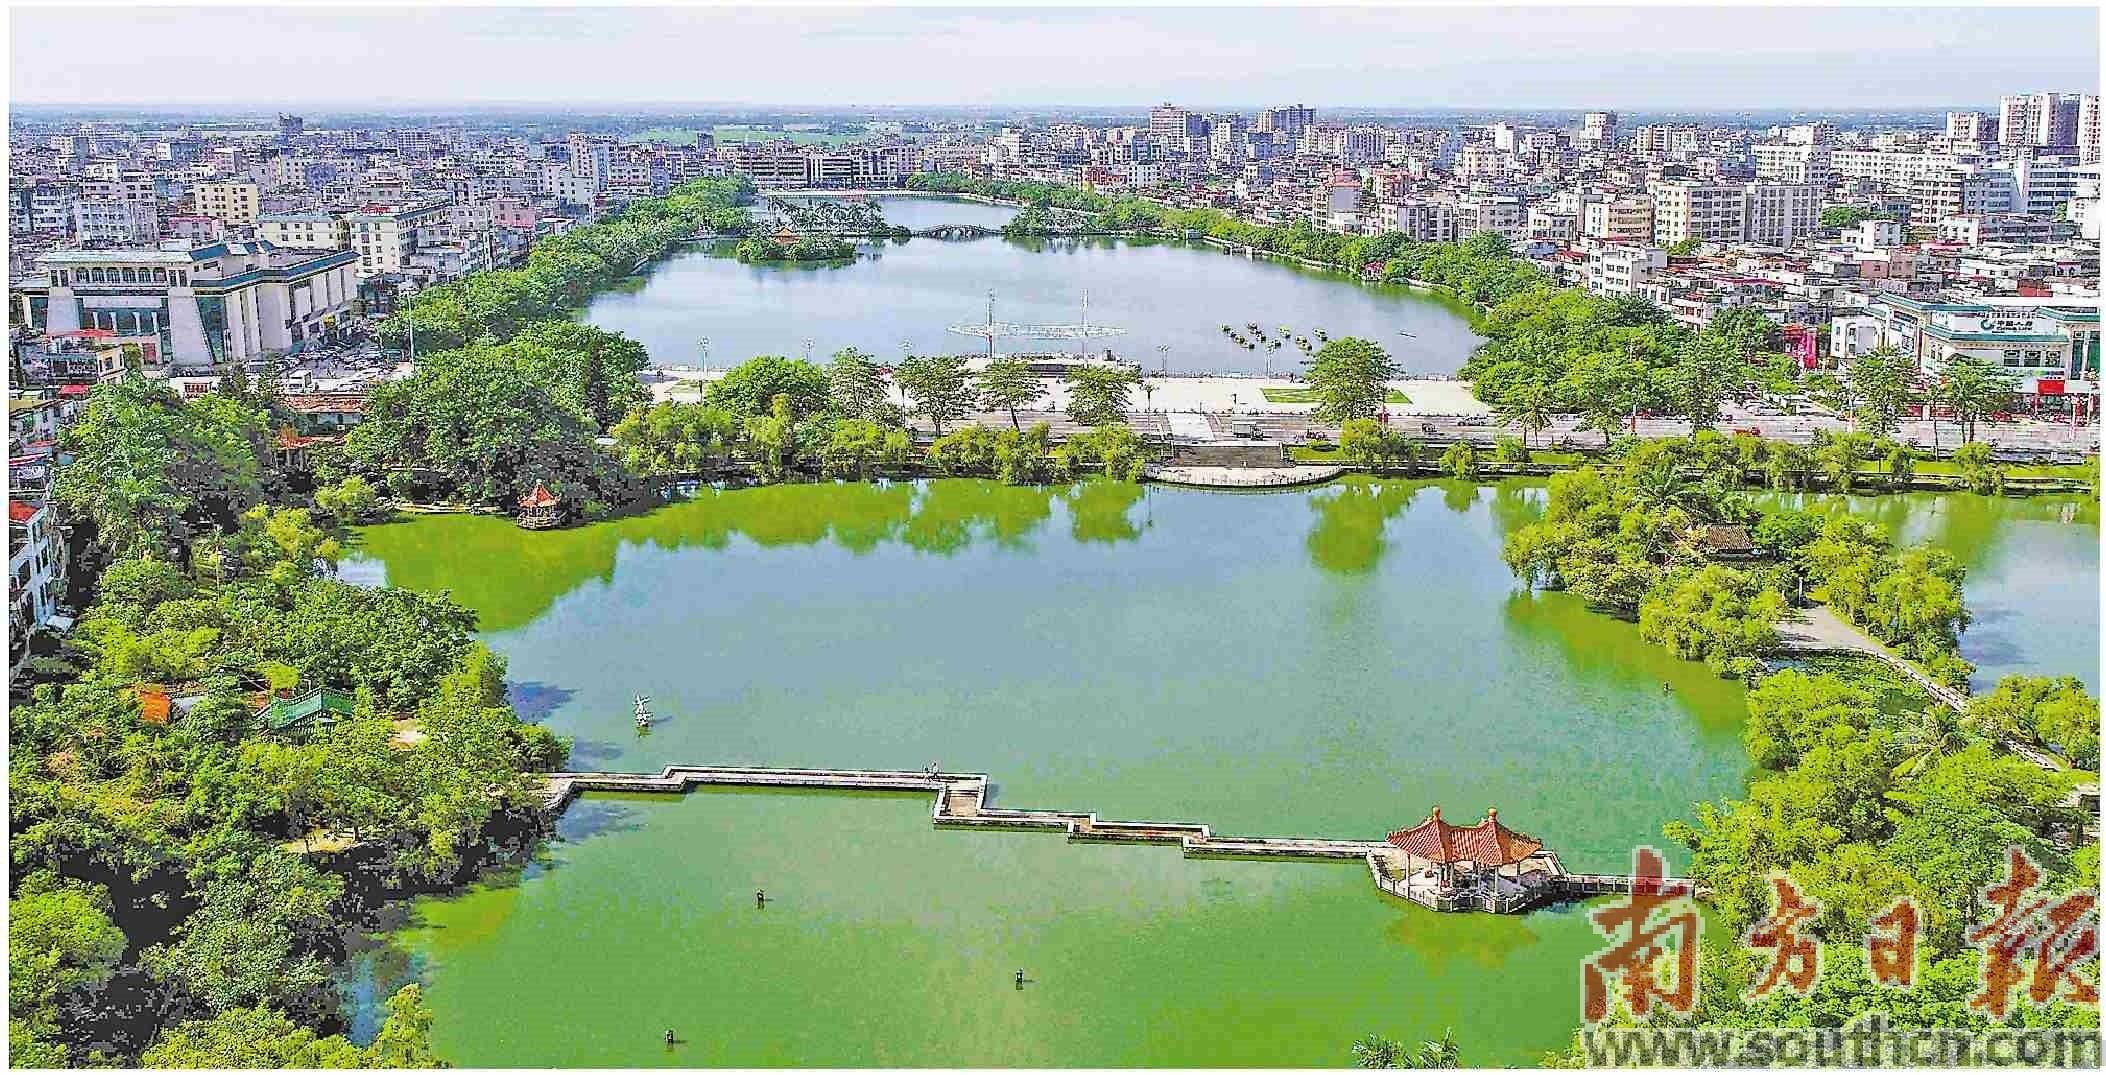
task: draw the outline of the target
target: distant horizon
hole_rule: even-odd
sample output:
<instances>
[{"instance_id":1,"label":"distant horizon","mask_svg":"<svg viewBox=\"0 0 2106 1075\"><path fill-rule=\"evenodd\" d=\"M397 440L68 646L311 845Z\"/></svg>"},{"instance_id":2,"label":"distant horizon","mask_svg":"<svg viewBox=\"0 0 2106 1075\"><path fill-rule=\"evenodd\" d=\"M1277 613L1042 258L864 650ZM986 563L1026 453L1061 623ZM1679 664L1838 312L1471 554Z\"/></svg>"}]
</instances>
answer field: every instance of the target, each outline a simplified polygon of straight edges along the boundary
<instances>
[{"instance_id":1,"label":"distant horizon","mask_svg":"<svg viewBox=\"0 0 2106 1075\"><path fill-rule=\"evenodd\" d=\"M311 8L52 7L11 9L13 105L53 109L191 110L300 108L360 111L559 107L570 112L617 109L958 109L970 101L974 111L1143 109L1164 99L1202 110L1247 110L1300 100L1322 109L1435 111L1882 112L1948 109L1955 96L1993 103L2001 94L2051 90L2097 93L2099 13L2095 8L1542 8L1477 6L1386 8L917 9L913 8ZM71 50L62 43L102 38L116 19L124 26L123 49ZM227 45L267 34L271 48L234 53ZM269 105L272 87L298 87ZM169 78L170 72L209 72L205 78Z\"/></svg>"},{"instance_id":2,"label":"distant horizon","mask_svg":"<svg viewBox=\"0 0 2106 1075\"><path fill-rule=\"evenodd\" d=\"M144 115L187 114L269 117L281 112L327 115L413 116L426 114L523 112L556 116L629 114L660 117L699 113L839 115L865 113L1004 115L1039 112L1144 114L1164 101L1141 104L1084 104L1043 102L996 105L964 105L955 103L671 102L654 101L573 103L523 100L360 102L318 101L227 101L174 104L162 102L11 102L10 112L52 113L132 112ZM1849 116L1996 110L1997 101L1900 104L1881 106L1684 106L1653 104L1556 105L1531 104L1484 104L1462 105L1287 101L1229 104L1179 100L1167 102L1193 111L1253 113L1287 104L1304 104L1318 112L1465 114L1615 112L1621 114L1734 115L1781 114ZM2037 88L2023 92L2087 93L2092 91Z\"/></svg>"}]
</instances>

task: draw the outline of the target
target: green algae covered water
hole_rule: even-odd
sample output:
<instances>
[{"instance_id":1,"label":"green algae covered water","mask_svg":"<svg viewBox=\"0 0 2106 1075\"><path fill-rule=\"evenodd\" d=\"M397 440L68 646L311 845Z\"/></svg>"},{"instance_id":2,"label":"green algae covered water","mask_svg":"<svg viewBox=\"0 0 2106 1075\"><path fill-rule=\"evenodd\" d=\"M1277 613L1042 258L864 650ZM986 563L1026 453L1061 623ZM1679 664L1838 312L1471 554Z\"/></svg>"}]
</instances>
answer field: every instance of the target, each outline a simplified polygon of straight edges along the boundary
<instances>
[{"instance_id":1,"label":"green algae covered water","mask_svg":"<svg viewBox=\"0 0 2106 1075\"><path fill-rule=\"evenodd\" d=\"M716 492L635 519L532 535L499 518L435 517L367 529L350 574L452 593L480 613L487 641L507 655L520 709L575 740L575 767L650 771L672 762L946 768L990 772L999 804L1098 811L1105 818L1206 821L1221 833L1373 838L1442 804L1451 818L1498 806L1502 820L1542 837L1576 870L1616 870L1696 800L1733 794L1745 779L1740 689L1636 641L1635 630L1560 596L1521 592L1497 556L1503 533L1539 510L1540 486L1347 480L1321 489L1242 496L1095 482L1044 491L952 479L903 485L810 485ZM926 796L736 791L665 797L588 796L572 807L542 862L458 896L420 901L373 965L427 984L442 1056L466 1065L1335 1065L1369 1031L1412 1040L1454 1029L1469 1064L1530 1064L1567 1041L1578 1016L1578 962L1597 942L1580 908L1506 918L1432 915L1377 893L1360 865L1186 860L1173 848L1069 844L1048 834L934 830ZM2097 509L2079 502L1954 496L1895 497L1851 505L1960 554L1992 644L1969 651L1988 678L2015 669L2096 676L2097 605L2061 595L2097 593ZM650 694L662 720L644 737L628 721L632 695Z\"/></svg>"}]
</instances>

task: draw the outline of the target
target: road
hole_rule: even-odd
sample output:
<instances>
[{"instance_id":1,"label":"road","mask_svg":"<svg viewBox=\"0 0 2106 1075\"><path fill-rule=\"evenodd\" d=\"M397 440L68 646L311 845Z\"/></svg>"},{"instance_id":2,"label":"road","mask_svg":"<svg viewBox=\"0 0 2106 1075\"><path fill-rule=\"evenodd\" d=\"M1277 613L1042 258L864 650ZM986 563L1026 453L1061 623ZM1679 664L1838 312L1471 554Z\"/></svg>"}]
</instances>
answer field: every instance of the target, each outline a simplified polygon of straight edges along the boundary
<instances>
[{"instance_id":1,"label":"road","mask_svg":"<svg viewBox=\"0 0 2106 1075\"><path fill-rule=\"evenodd\" d=\"M1314 404L1268 401L1266 389L1278 395L1307 387L1284 376L1149 376L1134 396L1133 427L1146 434L1186 440L1237 439L1238 430L1257 432L1257 440L1297 442L1316 434L1335 438L1338 428L1313 419ZM1393 381L1391 386L1410 401L1387 406L1386 420L1394 428L1434 441L1464 440L1485 443L1517 431L1498 426L1490 408L1471 395L1468 383L1444 378ZM2079 426L2026 419L2008 423L1981 423L1976 437L2013 456L2078 456L2099 451L2099 428L2094 425ZM1723 431L1752 428L1768 439L1807 444L1817 430L1848 431L1849 423L1829 415L1783 416L1753 413L1729 405L1718 427ZM1960 443L1959 428L1952 421L1902 421L1897 437L1918 448L1948 451ZM1530 440L1542 446L1598 447L1604 440L1602 433L1578 430L1578 418L1566 415ZM1064 418L1066 388L1063 382L1048 380L1048 398L1018 416L1026 425L1046 421L1060 434L1072 427ZM671 376L652 385L655 398L698 400L696 382L720 377L723 371L667 370ZM1639 418L1635 432L1647 438L1687 437L1692 427L1685 419ZM1007 413L972 417L977 424L1008 425Z\"/></svg>"}]
</instances>

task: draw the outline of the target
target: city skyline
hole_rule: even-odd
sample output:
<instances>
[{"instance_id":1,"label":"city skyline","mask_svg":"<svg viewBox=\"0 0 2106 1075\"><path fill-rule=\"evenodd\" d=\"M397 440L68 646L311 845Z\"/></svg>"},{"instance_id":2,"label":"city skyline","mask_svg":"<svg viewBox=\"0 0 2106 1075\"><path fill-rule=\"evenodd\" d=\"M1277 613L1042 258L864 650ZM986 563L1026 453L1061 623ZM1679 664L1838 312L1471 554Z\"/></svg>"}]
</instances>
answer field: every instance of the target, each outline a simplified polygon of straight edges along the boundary
<instances>
[{"instance_id":1,"label":"city skyline","mask_svg":"<svg viewBox=\"0 0 2106 1075\"><path fill-rule=\"evenodd\" d=\"M1299 99L1341 108L1901 109L1978 106L2011 84L2084 90L2097 85L2096 9L1801 8L1819 29L1773 11L1739 8L1474 8L1160 8L1151 10L914 8L477 8L434 11L210 8L18 8L12 11L12 97L19 106L207 108L260 101L289 107L562 106L578 108L714 105L1069 107L1131 108L1166 99L1208 109ZM126 50L83 54L39 45L83 38L112 16L132 27ZM224 44L266 17L278 32L268 53L230 57ZM1861 41L1880 41L1881 78L1863 79ZM155 74L173 68L223 76L174 84ZM905 54L942 55L941 64L899 63Z\"/></svg>"}]
</instances>

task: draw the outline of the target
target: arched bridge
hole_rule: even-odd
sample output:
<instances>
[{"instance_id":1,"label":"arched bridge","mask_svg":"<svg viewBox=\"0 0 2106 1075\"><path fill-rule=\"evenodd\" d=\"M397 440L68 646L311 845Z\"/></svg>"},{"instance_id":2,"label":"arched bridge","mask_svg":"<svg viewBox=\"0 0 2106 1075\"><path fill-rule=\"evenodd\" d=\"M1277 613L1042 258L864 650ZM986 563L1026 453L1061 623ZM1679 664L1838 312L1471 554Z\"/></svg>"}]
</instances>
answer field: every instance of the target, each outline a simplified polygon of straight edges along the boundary
<instances>
[{"instance_id":1,"label":"arched bridge","mask_svg":"<svg viewBox=\"0 0 2106 1075\"><path fill-rule=\"evenodd\" d=\"M1001 234L1000 230L969 224L951 224L917 230L913 233L915 237L953 240L978 238Z\"/></svg>"}]
</instances>

